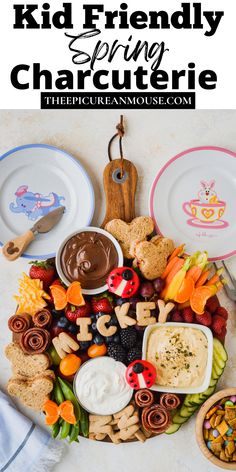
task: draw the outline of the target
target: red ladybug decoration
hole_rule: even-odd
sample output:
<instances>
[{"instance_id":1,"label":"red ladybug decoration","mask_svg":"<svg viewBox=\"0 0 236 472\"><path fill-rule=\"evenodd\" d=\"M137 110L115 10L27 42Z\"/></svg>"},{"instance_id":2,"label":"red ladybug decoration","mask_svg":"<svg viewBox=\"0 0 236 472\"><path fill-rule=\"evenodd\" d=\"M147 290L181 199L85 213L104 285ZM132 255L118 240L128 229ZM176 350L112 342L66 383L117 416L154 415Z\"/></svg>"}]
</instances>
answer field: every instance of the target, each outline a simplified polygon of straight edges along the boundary
<instances>
[{"instance_id":1,"label":"red ladybug decoration","mask_svg":"<svg viewBox=\"0 0 236 472\"><path fill-rule=\"evenodd\" d=\"M135 390L142 388L151 388L155 382L156 378L156 368L150 362L142 360L136 360L129 365L126 370L126 380L129 385Z\"/></svg>"},{"instance_id":2,"label":"red ladybug decoration","mask_svg":"<svg viewBox=\"0 0 236 472\"><path fill-rule=\"evenodd\" d=\"M139 287L140 281L139 283L139 278L136 272L132 268L128 267L118 267L111 272L108 277L107 282L109 291L123 298L127 298L131 297L135 295Z\"/></svg>"}]
</instances>

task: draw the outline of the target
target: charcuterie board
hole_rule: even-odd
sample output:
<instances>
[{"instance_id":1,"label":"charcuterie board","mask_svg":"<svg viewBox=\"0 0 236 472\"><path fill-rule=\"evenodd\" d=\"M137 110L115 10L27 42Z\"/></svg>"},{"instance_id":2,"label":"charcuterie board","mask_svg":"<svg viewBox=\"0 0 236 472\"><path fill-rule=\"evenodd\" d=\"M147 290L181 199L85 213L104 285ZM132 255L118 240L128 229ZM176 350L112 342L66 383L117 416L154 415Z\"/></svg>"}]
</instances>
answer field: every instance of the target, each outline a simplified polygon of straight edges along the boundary
<instances>
[{"instance_id":1,"label":"charcuterie board","mask_svg":"<svg viewBox=\"0 0 236 472\"><path fill-rule=\"evenodd\" d=\"M102 229L94 227L81 227L61 239L55 259L32 263L29 273L21 275L18 292L15 296L17 312L9 318L8 325L13 337L12 341L6 348L6 355L12 365L12 375L7 386L9 394L16 397L28 407L43 413L53 436L73 442L80 436L116 444L132 441L143 441L164 434L175 434L214 392L228 359L224 344L227 329L228 310L221 306L217 295L224 283L221 270L213 272L206 251L200 250L190 253L182 243L177 245L173 238L155 233L155 222L151 216L135 216L135 192L138 172L130 161L120 160L110 162L104 173L104 180L107 210ZM119 181L126 175L127 181Z\"/></svg>"}]
</instances>

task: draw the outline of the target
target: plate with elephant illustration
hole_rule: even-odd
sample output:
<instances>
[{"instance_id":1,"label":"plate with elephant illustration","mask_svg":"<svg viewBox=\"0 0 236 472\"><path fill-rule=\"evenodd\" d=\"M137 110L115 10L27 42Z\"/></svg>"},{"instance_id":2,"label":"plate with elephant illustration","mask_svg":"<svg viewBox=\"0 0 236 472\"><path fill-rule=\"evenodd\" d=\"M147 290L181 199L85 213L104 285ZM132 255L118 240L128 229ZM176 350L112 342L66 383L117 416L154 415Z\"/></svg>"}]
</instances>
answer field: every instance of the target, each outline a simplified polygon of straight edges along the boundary
<instances>
[{"instance_id":1,"label":"plate with elephant illustration","mask_svg":"<svg viewBox=\"0 0 236 472\"><path fill-rule=\"evenodd\" d=\"M190 149L179 154L173 158L160 170L155 179L150 194L150 213L155 221L157 232L173 238L177 243L185 242L187 251L191 253L197 250L208 250L209 260L226 259L236 254L236 221L235 217L236 203L236 153L217 147L210 146Z\"/></svg>"},{"instance_id":2,"label":"plate with elephant illustration","mask_svg":"<svg viewBox=\"0 0 236 472\"><path fill-rule=\"evenodd\" d=\"M28 248L23 257L42 259L54 257L60 242L66 237L68 230L73 231L90 224L94 213L94 193L91 181L87 173L79 161L64 151L52 146L41 144L33 144L14 148L0 157L0 242L1 246L7 241L14 238L29 229L41 218L60 206L65 206L65 213L57 226L48 233L38 235Z\"/></svg>"}]
</instances>

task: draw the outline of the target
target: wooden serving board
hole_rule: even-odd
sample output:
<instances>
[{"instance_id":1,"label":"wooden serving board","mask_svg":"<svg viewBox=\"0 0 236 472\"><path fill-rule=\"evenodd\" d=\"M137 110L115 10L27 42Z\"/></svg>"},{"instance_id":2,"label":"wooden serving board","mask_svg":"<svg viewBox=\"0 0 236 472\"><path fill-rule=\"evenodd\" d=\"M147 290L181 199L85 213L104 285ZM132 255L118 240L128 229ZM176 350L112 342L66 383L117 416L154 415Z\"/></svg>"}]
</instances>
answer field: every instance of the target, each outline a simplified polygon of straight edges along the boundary
<instances>
[{"instance_id":1,"label":"wooden serving board","mask_svg":"<svg viewBox=\"0 0 236 472\"><path fill-rule=\"evenodd\" d=\"M104 189L106 200L106 212L104 220L101 226L104 228L107 223L113 219L121 219L128 223L135 217L135 198L138 176L136 168L133 163L123 158L123 177L121 174L121 159L116 159L108 163L104 170L103 179Z\"/></svg>"}]
</instances>

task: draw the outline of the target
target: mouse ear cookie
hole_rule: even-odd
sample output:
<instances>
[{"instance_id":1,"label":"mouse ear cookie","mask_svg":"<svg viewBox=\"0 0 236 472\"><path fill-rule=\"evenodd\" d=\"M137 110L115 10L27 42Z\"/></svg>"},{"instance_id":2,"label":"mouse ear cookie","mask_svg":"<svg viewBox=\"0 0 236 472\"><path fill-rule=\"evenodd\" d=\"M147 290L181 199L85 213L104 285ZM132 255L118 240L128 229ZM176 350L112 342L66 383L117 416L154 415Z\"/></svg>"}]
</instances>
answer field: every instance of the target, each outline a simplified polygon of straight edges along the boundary
<instances>
[{"instance_id":1,"label":"mouse ear cookie","mask_svg":"<svg viewBox=\"0 0 236 472\"><path fill-rule=\"evenodd\" d=\"M166 266L168 258L174 249L174 244L171 239L165 238L158 236L156 236L149 241L143 241L139 242L133 247L134 255L135 255L134 266L139 268L145 278L149 280L153 280L158 277L162 275Z\"/></svg>"},{"instance_id":2,"label":"mouse ear cookie","mask_svg":"<svg viewBox=\"0 0 236 472\"><path fill-rule=\"evenodd\" d=\"M120 244L123 252L124 257L128 259L132 259L133 257L131 250L132 245L136 241L142 241L146 240L149 235L154 231L154 224L152 218L150 217L141 216L134 219L129 223L124 222L123 220L117 219L112 220L106 224L105 229L115 237Z\"/></svg>"}]
</instances>

